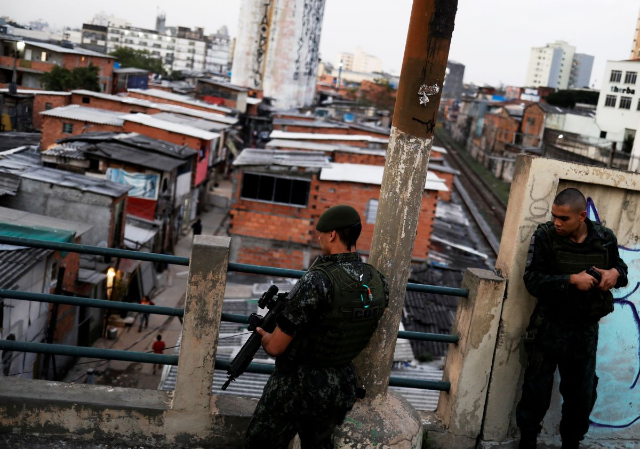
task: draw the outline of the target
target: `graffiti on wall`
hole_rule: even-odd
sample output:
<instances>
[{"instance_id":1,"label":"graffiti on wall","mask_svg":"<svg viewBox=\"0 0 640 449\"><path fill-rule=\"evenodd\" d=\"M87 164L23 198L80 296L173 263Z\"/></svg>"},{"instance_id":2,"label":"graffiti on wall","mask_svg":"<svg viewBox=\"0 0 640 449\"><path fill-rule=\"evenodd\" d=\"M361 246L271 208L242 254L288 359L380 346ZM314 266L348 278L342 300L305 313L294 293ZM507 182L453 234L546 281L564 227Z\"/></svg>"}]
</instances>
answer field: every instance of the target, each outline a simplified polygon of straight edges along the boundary
<instances>
[{"instance_id":1,"label":"graffiti on wall","mask_svg":"<svg viewBox=\"0 0 640 449\"><path fill-rule=\"evenodd\" d=\"M640 246L626 247L618 242L620 255L629 268L628 274L629 282L627 287L614 290L615 307L614 312L601 320L597 364L597 374L600 379L598 386L598 398L591 416L591 425L598 428L625 429L638 424L640 420L640 386L638 385L640 377L640 316L638 312L640 305ZM588 215L591 220L601 224L601 218L592 199L588 198Z\"/></svg>"},{"instance_id":2,"label":"graffiti on wall","mask_svg":"<svg viewBox=\"0 0 640 449\"><path fill-rule=\"evenodd\" d=\"M306 77L315 79L317 71L322 22L325 0L303 0L302 16L301 20L302 24L301 33L297 42L297 53L294 68L293 79L297 81L301 75ZM305 53L305 46L307 50Z\"/></svg>"},{"instance_id":3,"label":"graffiti on wall","mask_svg":"<svg viewBox=\"0 0 640 449\"><path fill-rule=\"evenodd\" d=\"M262 18L259 27L258 39L255 58L253 62L252 73L252 77L254 88L259 89L262 85L262 72L266 56L267 44L269 33L269 13L272 0L265 0L262 5Z\"/></svg>"}]
</instances>

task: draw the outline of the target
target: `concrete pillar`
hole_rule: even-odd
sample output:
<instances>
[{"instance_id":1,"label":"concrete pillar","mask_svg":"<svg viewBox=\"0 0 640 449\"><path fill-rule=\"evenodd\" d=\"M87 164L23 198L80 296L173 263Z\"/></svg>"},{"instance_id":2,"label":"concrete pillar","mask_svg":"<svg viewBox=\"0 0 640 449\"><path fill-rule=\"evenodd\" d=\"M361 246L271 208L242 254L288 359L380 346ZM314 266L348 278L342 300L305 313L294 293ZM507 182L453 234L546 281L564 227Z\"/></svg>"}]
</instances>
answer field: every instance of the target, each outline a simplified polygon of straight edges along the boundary
<instances>
[{"instance_id":1,"label":"concrete pillar","mask_svg":"<svg viewBox=\"0 0 640 449\"><path fill-rule=\"evenodd\" d=\"M458 335L460 339L457 345L450 345L445 364L443 380L451 382L450 392L441 392L436 413L447 430L446 440L439 441L437 447L464 448L475 448L476 440L481 431L488 386L491 372L506 283L504 279L487 270L477 269L467 269L461 287L469 289L469 298L460 298L452 333ZM429 436L441 440L437 435L429 433Z\"/></svg>"},{"instance_id":2,"label":"concrete pillar","mask_svg":"<svg viewBox=\"0 0 640 449\"><path fill-rule=\"evenodd\" d=\"M397 395L387 393L397 334L402 311L419 218L421 202L426 180L430 152L437 119L440 94L443 84L458 0L414 0L413 4L390 138L369 262L385 274L389 282L390 302L370 343L355 361L359 376L363 379L368 397L357 403L338 433L338 447L365 447L369 445L389 447L422 447L422 426L418 415L409 404Z\"/></svg>"},{"instance_id":3,"label":"concrete pillar","mask_svg":"<svg viewBox=\"0 0 640 449\"><path fill-rule=\"evenodd\" d=\"M198 235L194 239L189 270L189 279L187 288L181 348L179 356L178 374L172 406L173 411L185 410L208 416L210 411L210 398L225 287L230 243L230 238L225 237Z\"/></svg>"}]
</instances>

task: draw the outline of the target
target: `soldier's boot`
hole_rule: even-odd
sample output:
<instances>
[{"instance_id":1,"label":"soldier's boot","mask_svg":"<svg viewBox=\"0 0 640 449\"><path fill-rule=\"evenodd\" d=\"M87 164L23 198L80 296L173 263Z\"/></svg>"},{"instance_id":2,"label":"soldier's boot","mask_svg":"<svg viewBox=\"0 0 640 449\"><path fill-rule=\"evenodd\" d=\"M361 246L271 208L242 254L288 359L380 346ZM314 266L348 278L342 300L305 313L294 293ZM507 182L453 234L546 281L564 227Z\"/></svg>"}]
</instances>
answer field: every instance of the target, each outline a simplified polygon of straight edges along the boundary
<instances>
[{"instance_id":1,"label":"soldier's boot","mask_svg":"<svg viewBox=\"0 0 640 449\"><path fill-rule=\"evenodd\" d=\"M521 437L520 442L518 448L521 449L537 449L537 431L533 431L521 430Z\"/></svg>"}]
</instances>

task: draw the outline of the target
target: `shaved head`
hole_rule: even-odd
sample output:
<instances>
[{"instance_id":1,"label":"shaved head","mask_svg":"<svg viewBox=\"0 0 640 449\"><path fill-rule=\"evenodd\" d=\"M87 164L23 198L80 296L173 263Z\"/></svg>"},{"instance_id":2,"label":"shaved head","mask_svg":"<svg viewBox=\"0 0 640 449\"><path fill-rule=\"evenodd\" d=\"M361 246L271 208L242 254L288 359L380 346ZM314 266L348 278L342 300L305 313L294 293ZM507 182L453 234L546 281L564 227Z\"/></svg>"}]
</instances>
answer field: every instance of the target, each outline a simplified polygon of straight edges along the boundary
<instances>
[{"instance_id":1,"label":"shaved head","mask_svg":"<svg viewBox=\"0 0 640 449\"><path fill-rule=\"evenodd\" d=\"M581 212L586 211L587 204L586 200L584 196L578 189L572 188L567 188L559 193L555 198L553 204L559 206L569 206L572 212L577 213Z\"/></svg>"}]
</instances>

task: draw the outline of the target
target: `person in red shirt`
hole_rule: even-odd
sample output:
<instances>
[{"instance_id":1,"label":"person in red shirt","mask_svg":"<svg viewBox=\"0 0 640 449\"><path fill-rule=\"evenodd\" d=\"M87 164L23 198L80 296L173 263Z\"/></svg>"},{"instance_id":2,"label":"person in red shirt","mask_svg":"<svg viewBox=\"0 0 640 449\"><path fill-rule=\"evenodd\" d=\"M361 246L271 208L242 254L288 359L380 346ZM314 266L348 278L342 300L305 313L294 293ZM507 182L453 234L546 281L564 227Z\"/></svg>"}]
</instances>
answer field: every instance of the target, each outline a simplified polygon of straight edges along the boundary
<instances>
[{"instance_id":1,"label":"person in red shirt","mask_svg":"<svg viewBox=\"0 0 640 449\"><path fill-rule=\"evenodd\" d=\"M162 341L162 337L161 335L157 335L156 341L152 344L152 349L155 354L163 354L164 350L166 346L164 341ZM153 369L153 374L155 374L158 367L160 367L160 364L155 364L154 362Z\"/></svg>"}]
</instances>

